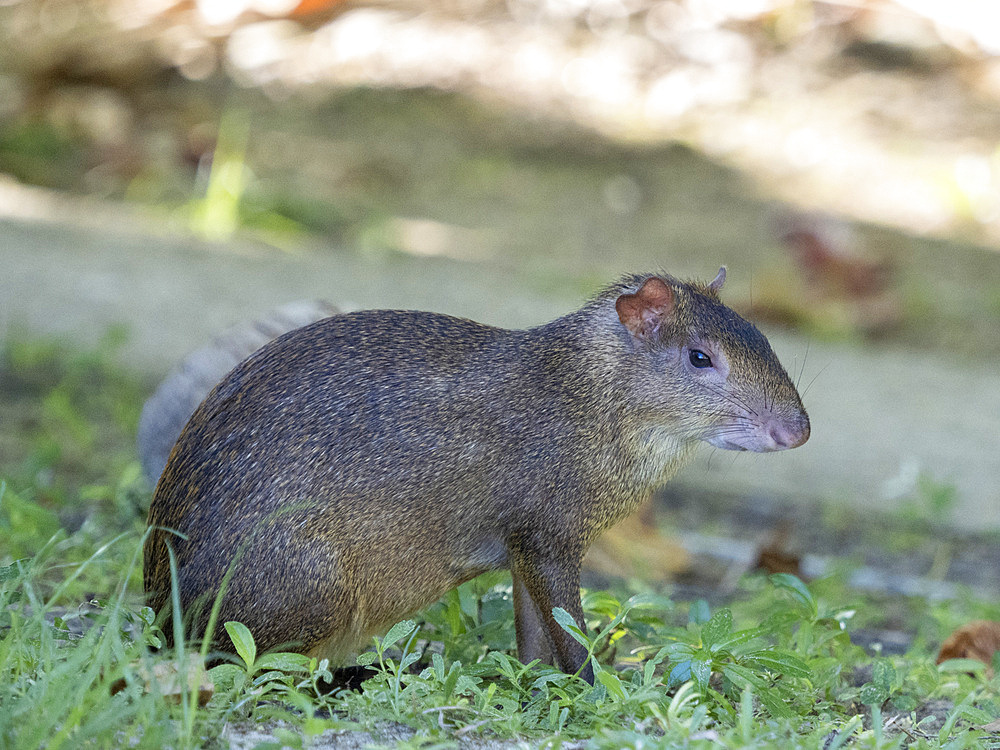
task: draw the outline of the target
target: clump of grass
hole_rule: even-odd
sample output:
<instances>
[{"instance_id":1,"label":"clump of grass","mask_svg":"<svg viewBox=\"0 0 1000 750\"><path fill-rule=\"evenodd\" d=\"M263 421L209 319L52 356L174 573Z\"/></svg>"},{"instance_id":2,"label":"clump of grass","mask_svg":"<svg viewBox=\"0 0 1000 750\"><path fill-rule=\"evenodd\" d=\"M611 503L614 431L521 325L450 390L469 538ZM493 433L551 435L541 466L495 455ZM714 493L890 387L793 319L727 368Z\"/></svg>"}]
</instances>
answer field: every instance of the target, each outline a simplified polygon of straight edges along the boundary
<instances>
[{"instance_id":1,"label":"clump of grass","mask_svg":"<svg viewBox=\"0 0 1000 750\"><path fill-rule=\"evenodd\" d=\"M127 568L117 571L119 583L105 600L96 598L82 605L67 595L73 585L90 567L101 565L108 549L125 541L119 538L76 564L66 561L73 553L57 536L32 559L17 561L0 569L0 746L7 748L115 746L157 747L165 738L170 715L167 704L141 692L132 665L150 658L144 647L145 621L130 600L127 583L138 563L138 548L134 546ZM110 687L116 680L125 680L125 689L113 695Z\"/></svg>"}]
</instances>

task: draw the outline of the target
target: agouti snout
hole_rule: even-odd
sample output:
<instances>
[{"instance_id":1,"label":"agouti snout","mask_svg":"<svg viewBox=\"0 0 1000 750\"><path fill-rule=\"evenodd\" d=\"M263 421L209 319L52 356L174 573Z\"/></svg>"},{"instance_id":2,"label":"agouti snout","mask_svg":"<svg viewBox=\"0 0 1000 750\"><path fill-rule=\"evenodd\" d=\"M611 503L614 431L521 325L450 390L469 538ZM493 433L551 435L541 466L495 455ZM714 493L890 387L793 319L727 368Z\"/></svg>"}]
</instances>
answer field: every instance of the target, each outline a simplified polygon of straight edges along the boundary
<instances>
[{"instance_id":1,"label":"agouti snout","mask_svg":"<svg viewBox=\"0 0 1000 750\"><path fill-rule=\"evenodd\" d=\"M178 595L196 634L204 628L209 607L228 573L219 621L238 620L250 627L260 650L282 647L341 660L378 632L487 569L511 569L518 651L525 662L538 658L569 672L585 667L586 650L555 624L551 610L562 606L584 627L579 588L580 561L596 535L634 510L647 493L673 476L701 440L723 449L764 452L797 447L808 439L810 427L798 394L761 332L718 300L725 272L709 284L687 283L665 276L632 276L610 287L579 310L535 329L505 330L429 312L369 311L333 316L282 335L234 368L196 410L174 447L151 502L143 578L152 606L159 611L171 600L170 545L176 554Z\"/></svg>"}]
</instances>

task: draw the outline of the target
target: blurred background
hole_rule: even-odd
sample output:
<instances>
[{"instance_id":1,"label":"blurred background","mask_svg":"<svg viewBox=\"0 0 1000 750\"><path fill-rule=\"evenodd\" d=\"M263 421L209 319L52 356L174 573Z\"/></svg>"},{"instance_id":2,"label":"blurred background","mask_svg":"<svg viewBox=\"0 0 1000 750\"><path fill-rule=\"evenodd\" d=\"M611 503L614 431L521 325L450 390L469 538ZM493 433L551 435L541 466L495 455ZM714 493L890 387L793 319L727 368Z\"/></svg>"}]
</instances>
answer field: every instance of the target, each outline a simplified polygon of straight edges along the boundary
<instances>
[{"instance_id":1,"label":"blurred background","mask_svg":"<svg viewBox=\"0 0 1000 750\"><path fill-rule=\"evenodd\" d=\"M1000 56L1000 7L976 0L437 0L0 0L0 331L9 347L0 392L0 458L6 466L46 467L54 486L88 470L103 443L83 441L76 467L35 459L33 396L16 362L44 362L25 341L57 341L56 349L111 351L109 362L141 380L123 421L134 434L138 406L173 365L227 327L294 300L324 298L341 309L388 307L432 309L508 326L534 325L566 312L621 273L654 270L707 280L727 264L726 302L762 325L804 394L814 424L811 442L785 455L735 456L706 448L661 499L673 526L690 526L687 545L742 561L768 539L801 555L835 549L858 528L857 517L876 511L964 534L1000 529ZM992 541L969 568L994 577ZM951 558L934 548L927 559L940 579Z\"/></svg>"}]
</instances>

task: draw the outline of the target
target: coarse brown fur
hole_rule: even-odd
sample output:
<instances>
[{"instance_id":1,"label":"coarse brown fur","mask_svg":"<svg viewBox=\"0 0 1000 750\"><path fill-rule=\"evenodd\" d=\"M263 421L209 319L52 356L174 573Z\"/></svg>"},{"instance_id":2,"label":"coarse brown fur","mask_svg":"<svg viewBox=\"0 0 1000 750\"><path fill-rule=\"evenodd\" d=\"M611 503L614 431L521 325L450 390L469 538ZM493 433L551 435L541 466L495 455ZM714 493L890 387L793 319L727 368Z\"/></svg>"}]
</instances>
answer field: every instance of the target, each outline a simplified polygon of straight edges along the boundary
<instances>
[{"instance_id":1,"label":"coarse brown fur","mask_svg":"<svg viewBox=\"0 0 1000 750\"><path fill-rule=\"evenodd\" d=\"M762 333L719 301L722 274L712 285L682 282L667 276L630 276L611 286L579 310L535 329L506 330L434 313L406 311L365 311L327 318L279 337L236 367L203 402L181 434L157 486L148 518L153 529L145 548L144 584L154 610L163 610L171 598L168 543L176 555L180 600L196 634L204 628L212 601L230 572L218 621L239 620L251 628L260 651L281 647L340 659L386 627L485 570L511 568L520 658L539 658L572 672L582 667L586 651L553 621L552 607L564 607L583 626L579 592L580 561L597 534L632 512L651 490L671 477L703 438L723 447L775 450L803 443L810 429L798 395ZM683 359L696 346L710 352L719 371L708 380Z\"/></svg>"}]
</instances>

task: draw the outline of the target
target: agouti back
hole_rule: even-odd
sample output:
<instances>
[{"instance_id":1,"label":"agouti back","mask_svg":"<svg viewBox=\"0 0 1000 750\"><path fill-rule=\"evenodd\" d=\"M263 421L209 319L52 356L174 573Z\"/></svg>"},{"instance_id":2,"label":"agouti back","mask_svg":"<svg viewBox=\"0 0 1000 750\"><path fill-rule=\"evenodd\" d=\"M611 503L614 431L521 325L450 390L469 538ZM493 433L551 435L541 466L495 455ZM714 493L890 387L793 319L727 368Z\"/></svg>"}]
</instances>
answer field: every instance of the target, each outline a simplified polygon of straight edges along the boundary
<instances>
[{"instance_id":1,"label":"agouti back","mask_svg":"<svg viewBox=\"0 0 1000 750\"><path fill-rule=\"evenodd\" d=\"M701 440L721 448L762 452L797 447L809 437L809 422L797 392L762 333L718 300L725 270L711 284L686 283L667 276L631 276L610 287L579 310L535 329L507 330L430 312L375 310L330 317L283 335L234 368L197 409L176 443L155 491L148 519L153 530L145 546L144 583L154 610L170 601L171 577L167 544L175 550L180 600L195 633L203 630L211 604L229 570L219 621L238 620L250 627L260 650L282 647L340 661L375 634L488 569L511 568L519 656L525 662L538 658L571 672L582 667L587 652L554 622L551 609L562 606L584 627L579 588L580 562L599 532L631 513L651 490L671 478Z\"/></svg>"}]
</instances>

